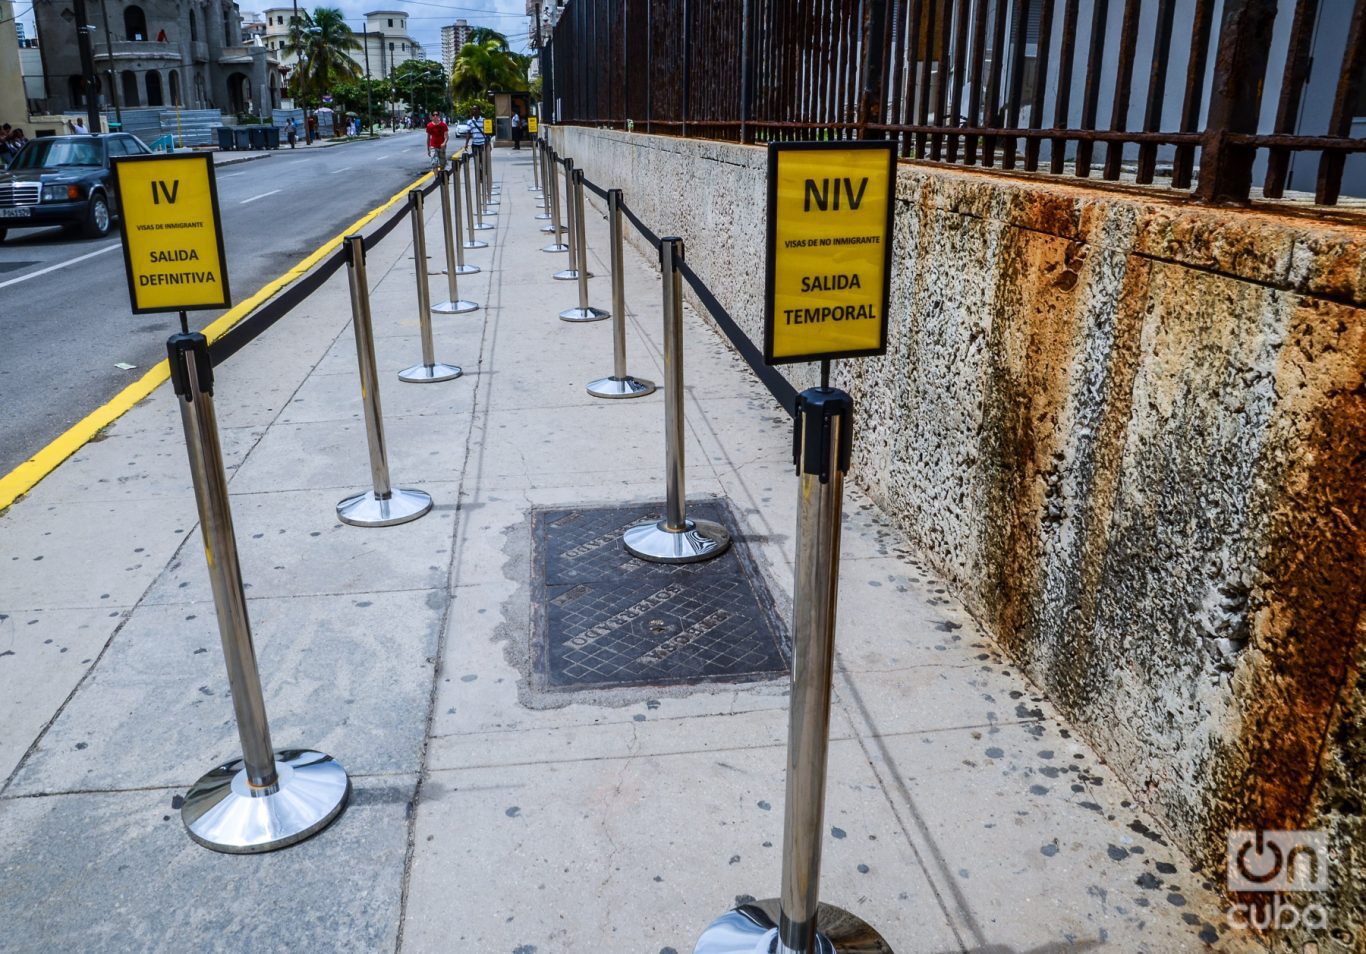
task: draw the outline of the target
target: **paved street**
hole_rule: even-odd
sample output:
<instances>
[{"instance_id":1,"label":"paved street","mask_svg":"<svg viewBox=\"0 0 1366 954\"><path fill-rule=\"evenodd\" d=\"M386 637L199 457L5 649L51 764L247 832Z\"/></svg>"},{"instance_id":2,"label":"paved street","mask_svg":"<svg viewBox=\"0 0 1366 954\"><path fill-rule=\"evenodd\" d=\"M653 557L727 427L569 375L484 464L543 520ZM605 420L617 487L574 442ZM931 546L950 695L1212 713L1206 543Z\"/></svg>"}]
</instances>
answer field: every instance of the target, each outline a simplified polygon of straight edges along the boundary
<instances>
[{"instance_id":1,"label":"paved street","mask_svg":"<svg viewBox=\"0 0 1366 954\"><path fill-rule=\"evenodd\" d=\"M11 229L0 250L0 474L6 473L164 357L164 341L176 324L175 316L131 314L116 230L103 240L82 239L56 229ZM275 153L266 158L218 167L218 184L233 298L239 302L425 170L425 145L421 134L409 133L369 142ZM192 327L204 327L222 312L191 312ZM137 366L131 370L118 369L118 362Z\"/></svg>"}]
</instances>

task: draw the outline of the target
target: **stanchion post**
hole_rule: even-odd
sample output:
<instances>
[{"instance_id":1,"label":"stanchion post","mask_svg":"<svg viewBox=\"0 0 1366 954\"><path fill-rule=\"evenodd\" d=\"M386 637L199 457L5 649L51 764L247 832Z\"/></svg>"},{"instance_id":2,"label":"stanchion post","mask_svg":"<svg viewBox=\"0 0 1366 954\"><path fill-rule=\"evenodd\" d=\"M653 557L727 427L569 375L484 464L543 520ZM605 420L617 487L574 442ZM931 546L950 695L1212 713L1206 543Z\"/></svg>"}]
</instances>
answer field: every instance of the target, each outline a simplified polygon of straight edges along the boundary
<instances>
[{"instance_id":1,"label":"stanchion post","mask_svg":"<svg viewBox=\"0 0 1366 954\"><path fill-rule=\"evenodd\" d=\"M552 234L552 245L541 249L545 251L565 251L568 247L560 247L559 207L557 185L554 169L556 161L552 148L545 146L542 151L543 213L536 218L550 219L548 224L541 227L539 231Z\"/></svg>"},{"instance_id":2,"label":"stanchion post","mask_svg":"<svg viewBox=\"0 0 1366 954\"><path fill-rule=\"evenodd\" d=\"M806 390L798 397L794 439L794 459L800 480L792 636L793 654L787 758L781 898L744 904L719 918L703 933L694 954L749 954L760 949L792 954L891 954L891 948L873 928L851 913L819 901L819 889L835 638L843 480L849 465L852 436L853 401L847 392L823 386Z\"/></svg>"},{"instance_id":3,"label":"stanchion post","mask_svg":"<svg viewBox=\"0 0 1366 954\"><path fill-rule=\"evenodd\" d=\"M393 526L414 520L426 514L432 507L432 498L423 491L407 488L395 489L391 486L382 416L363 237L357 233L343 239L346 253L355 338L373 489L347 497L337 504L338 517L346 524L363 527Z\"/></svg>"},{"instance_id":4,"label":"stanchion post","mask_svg":"<svg viewBox=\"0 0 1366 954\"><path fill-rule=\"evenodd\" d=\"M418 310L422 349L422 362L400 372L399 379L406 383L431 383L453 379L462 375L462 369L456 366L440 363L435 360L431 320L430 297L426 264L425 226L423 210L423 195L421 189L413 189L408 192L410 214L412 218L414 256L416 276Z\"/></svg>"},{"instance_id":5,"label":"stanchion post","mask_svg":"<svg viewBox=\"0 0 1366 954\"><path fill-rule=\"evenodd\" d=\"M439 314L453 314L473 312L479 308L478 304L472 301L461 299L459 295L458 284L459 267L457 263L457 244L453 234L448 176L447 171L443 170L438 175L438 188L441 198L441 210L448 291L448 299L431 306L432 312Z\"/></svg>"},{"instance_id":6,"label":"stanchion post","mask_svg":"<svg viewBox=\"0 0 1366 954\"><path fill-rule=\"evenodd\" d=\"M470 247L466 241L464 233L464 214L462 210L460 166L464 157L453 165L450 181L453 209L454 238L456 257L456 274L478 274L480 267L465 262L464 251L466 247Z\"/></svg>"},{"instance_id":7,"label":"stanchion post","mask_svg":"<svg viewBox=\"0 0 1366 954\"><path fill-rule=\"evenodd\" d=\"M623 542L627 551L638 558L658 563L692 563L720 556L731 544L730 534L719 524L704 520L691 520L686 517L684 426L685 402L683 379L682 292L679 268L684 259L684 241L676 236L661 239L660 253L663 284L666 444L666 516L662 521L638 524L625 531Z\"/></svg>"},{"instance_id":8,"label":"stanchion post","mask_svg":"<svg viewBox=\"0 0 1366 954\"><path fill-rule=\"evenodd\" d=\"M484 201L485 205L490 207L498 205L500 201L494 187L492 170L493 162L493 147L491 142L486 142L482 150L485 156L484 175ZM497 214L491 208L487 208L485 213L491 215Z\"/></svg>"},{"instance_id":9,"label":"stanchion post","mask_svg":"<svg viewBox=\"0 0 1366 954\"><path fill-rule=\"evenodd\" d=\"M535 139L531 139L529 142L531 153L531 167L533 174L533 181L527 190L535 193L541 191L539 176L538 160L539 152L539 142Z\"/></svg>"},{"instance_id":10,"label":"stanchion post","mask_svg":"<svg viewBox=\"0 0 1366 954\"><path fill-rule=\"evenodd\" d=\"M328 825L343 810L350 793L350 781L344 769L328 755L308 749L273 751L242 581L213 399L213 371L206 338L198 333L174 334L167 343L170 372L180 408L229 686L243 755L211 770L189 789L180 812L190 838L204 847L227 853L258 853L300 842Z\"/></svg>"},{"instance_id":11,"label":"stanchion post","mask_svg":"<svg viewBox=\"0 0 1366 954\"><path fill-rule=\"evenodd\" d=\"M471 227L471 231L493 230L495 226L483 220L486 213L485 203L483 199L482 164L485 147L475 148L475 194L474 210L477 221Z\"/></svg>"},{"instance_id":12,"label":"stanchion post","mask_svg":"<svg viewBox=\"0 0 1366 954\"><path fill-rule=\"evenodd\" d=\"M462 161L466 221L468 232L468 236L463 244L464 248L471 249L488 247L488 242L480 240L475 237L476 226L474 217L475 213L476 201L473 197L471 179L471 164L476 162L471 154L467 154Z\"/></svg>"},{"instance_id":13,"label":"stanchion post","mask_svg":"<svg viewBox=\"0 0 1366 954\"><path fill-rule=\"evenodd\" d=\"M564 162L565 189L564 204L569 267L555 272L552 277L558 280L575 281L579 278L578 259L578 242L575 221L578 210L575 205L572 186L574 167L572 159L566 158Z\"/></svg>"},{"instance_id":14,"label":"stanchion post","mask_svg":"<svg viewBox=\"0 0 1366 954\"><path fill-rule=\"evenodd\" d=\"M591 274L587 270L587 250L585 224L584 175L582 169L573 169L573 189L576 252L577 256L576 275L578 286L578 306L561 312L559 316L562 320L573 322L581 322L603 320L610 317L610 313L589 305L587 281Z\"/></svg>"},{"instance_id":15,"label":"stanchion post","mask_svg":"<svg viewBox=\"0 0 1366 954\"><path fill-rule=\"evenodd\" d=\"M611 188L608 193L610 258L612 285L612 309L614 348L614 370L611 376L591 381L587 386L587 392L593 396L612 399L640 397L654 392L657 388L652 382L634 378L627 373L626 338L626 308L624 298L623 250L624 238L622 219L623 190Z\"/></svg>"}]
</instances>

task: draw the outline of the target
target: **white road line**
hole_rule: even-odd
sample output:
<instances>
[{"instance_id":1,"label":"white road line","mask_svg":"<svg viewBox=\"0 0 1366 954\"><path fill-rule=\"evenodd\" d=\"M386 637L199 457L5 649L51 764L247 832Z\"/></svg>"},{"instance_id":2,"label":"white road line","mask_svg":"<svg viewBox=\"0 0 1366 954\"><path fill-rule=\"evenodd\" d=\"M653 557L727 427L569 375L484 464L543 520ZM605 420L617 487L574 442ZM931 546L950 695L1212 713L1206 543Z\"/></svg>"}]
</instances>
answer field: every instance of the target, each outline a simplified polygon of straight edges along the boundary
<instances>
[{"instance_id":1,"label":"white road line","mask_svg":"<svg viewBox=\"0 0 1366 954\"><path fill-rule=\"evenodd\" d=\"M95 251L9 280L0 283L0 289L14 285L52 272L94 257L117 248L121 247L122 242L114 242Z\"/></svg>"},{"instance_id":2,"label":"white road line","mask_svg":"<svg viewBox=\"0 0 1366 954\"><path fill-rule=\"evenodd\" d=\"M372 158L376 161L386 158L391 154L385 153Z\"/></svg>"},{"instance_id":3,"label":"white road line","mask_svg":"<svg viewBox=\"0 0 1366 954\"><path fill-rule=\"evenodd\" d=\"M337 174L346 171L353 167L347 166L348 167L343 167L331 171L331 174Z\"/></svg>"},{"instance_id":4,"label":"white road line","mask_svg":"<svg viewBox=\"0 0 1366 954\"><path fill-rule=\"evenodd\" d=\"M239 172L235 173L231 173L218 176L218 178L228 178L240 176L246 174L243 172Z\"/></svg>"},{"instance_id":5,"label":"white road line","mask_svg":"<svg viewBox=\"0 0 1366 954\"><path fill-rule=\"evenodd\" d=\"M277 189L254 196L240 201L239 204L246 204L278 193L282 191L281 189Z\"/></svg>"}]
</instances>

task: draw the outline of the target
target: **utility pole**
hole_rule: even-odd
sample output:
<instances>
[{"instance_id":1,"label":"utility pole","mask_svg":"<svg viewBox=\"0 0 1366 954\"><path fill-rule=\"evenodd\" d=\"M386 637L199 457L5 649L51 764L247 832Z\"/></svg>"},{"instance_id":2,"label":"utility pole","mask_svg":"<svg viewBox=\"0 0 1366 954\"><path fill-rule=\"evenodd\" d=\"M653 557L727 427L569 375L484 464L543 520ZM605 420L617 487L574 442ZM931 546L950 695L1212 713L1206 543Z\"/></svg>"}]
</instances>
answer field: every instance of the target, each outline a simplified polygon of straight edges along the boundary
<instances>
[{"instance_id":1,"label":"utility pole","mask_svg":"<svg viewBox=\"0 0 1366 954\"><path fill-rule=\"evenodd\" d=\"M111 100L114 106L117 120L122 128L122 120L117 81L114 69L114 60L112 48L112 38L107 11L107 0L101 0L101 10L106 39L106 47L108 59L108 67L106 71L109 78L110 88L109 92Z\"/></svg>"},{"instance_id":2,"label":"utility pole","mask_svg":"<svg viewBox=\"0 0 1366 954\"><path fill-rule=\"evenodd\" d=\"M93 28L88 22L85 0L73 0L73 4L77 31L77 39L80 62L85 86L88 123L90 133L102 132L97 95L97 79L94 69L90 35Z\"/></svg>"}]
</instances>

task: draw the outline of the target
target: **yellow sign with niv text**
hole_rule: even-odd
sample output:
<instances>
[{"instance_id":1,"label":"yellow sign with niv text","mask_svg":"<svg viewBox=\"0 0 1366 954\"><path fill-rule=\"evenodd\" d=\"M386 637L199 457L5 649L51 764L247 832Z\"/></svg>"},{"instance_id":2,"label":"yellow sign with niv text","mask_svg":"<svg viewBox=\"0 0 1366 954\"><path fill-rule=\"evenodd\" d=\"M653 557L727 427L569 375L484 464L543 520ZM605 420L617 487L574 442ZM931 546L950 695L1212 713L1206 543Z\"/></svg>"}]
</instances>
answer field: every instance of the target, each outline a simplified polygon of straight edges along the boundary
<instances>
[{"instance_id":1,"label":"yellow sign with niv text","mask_svg":"<svg viewBox=\"0 0 1366 954\"><path fill-rule=\"evenodd\" d=\"M494 121L488 117L483 120L483 130L485 134L493 134L494 130Z\"/></svg>"},{"instance_id":2,"label":"yellow sign with niv text","mask_svg":"<svg viewBox=\"0 0 1366 954\"><path fill-rule=\"evenodd\" d=\"M896 148L889 142L840 141L775 143L769 145L768 248L766 275L765 360L769 365L881 354L885 352Z\"/></svg>"},{"instance_id":3,"label":"yellow sign with niv text","mask_svg":"<svg viewBox=\"0 0 1366 954\"><path fill-rule=\"evenodd\" d=\"M218 210L215 178L210 154L178 156L143 156L114 158L113 167L120 204L120 224L132 312L141 313L226 308L231 302Z\"/></svg>"},{"instance_id":4,"label":"yellow sign with niv text","mask_svg":"<svg viewBox=\"0 0 1366 954\"><path fill-rule=\"evenodd\" d=\"M527 119L527 129L530 135L535 135L538 133L538 120L536 116L532 116Z\"/></svg>"}]
</instances>

